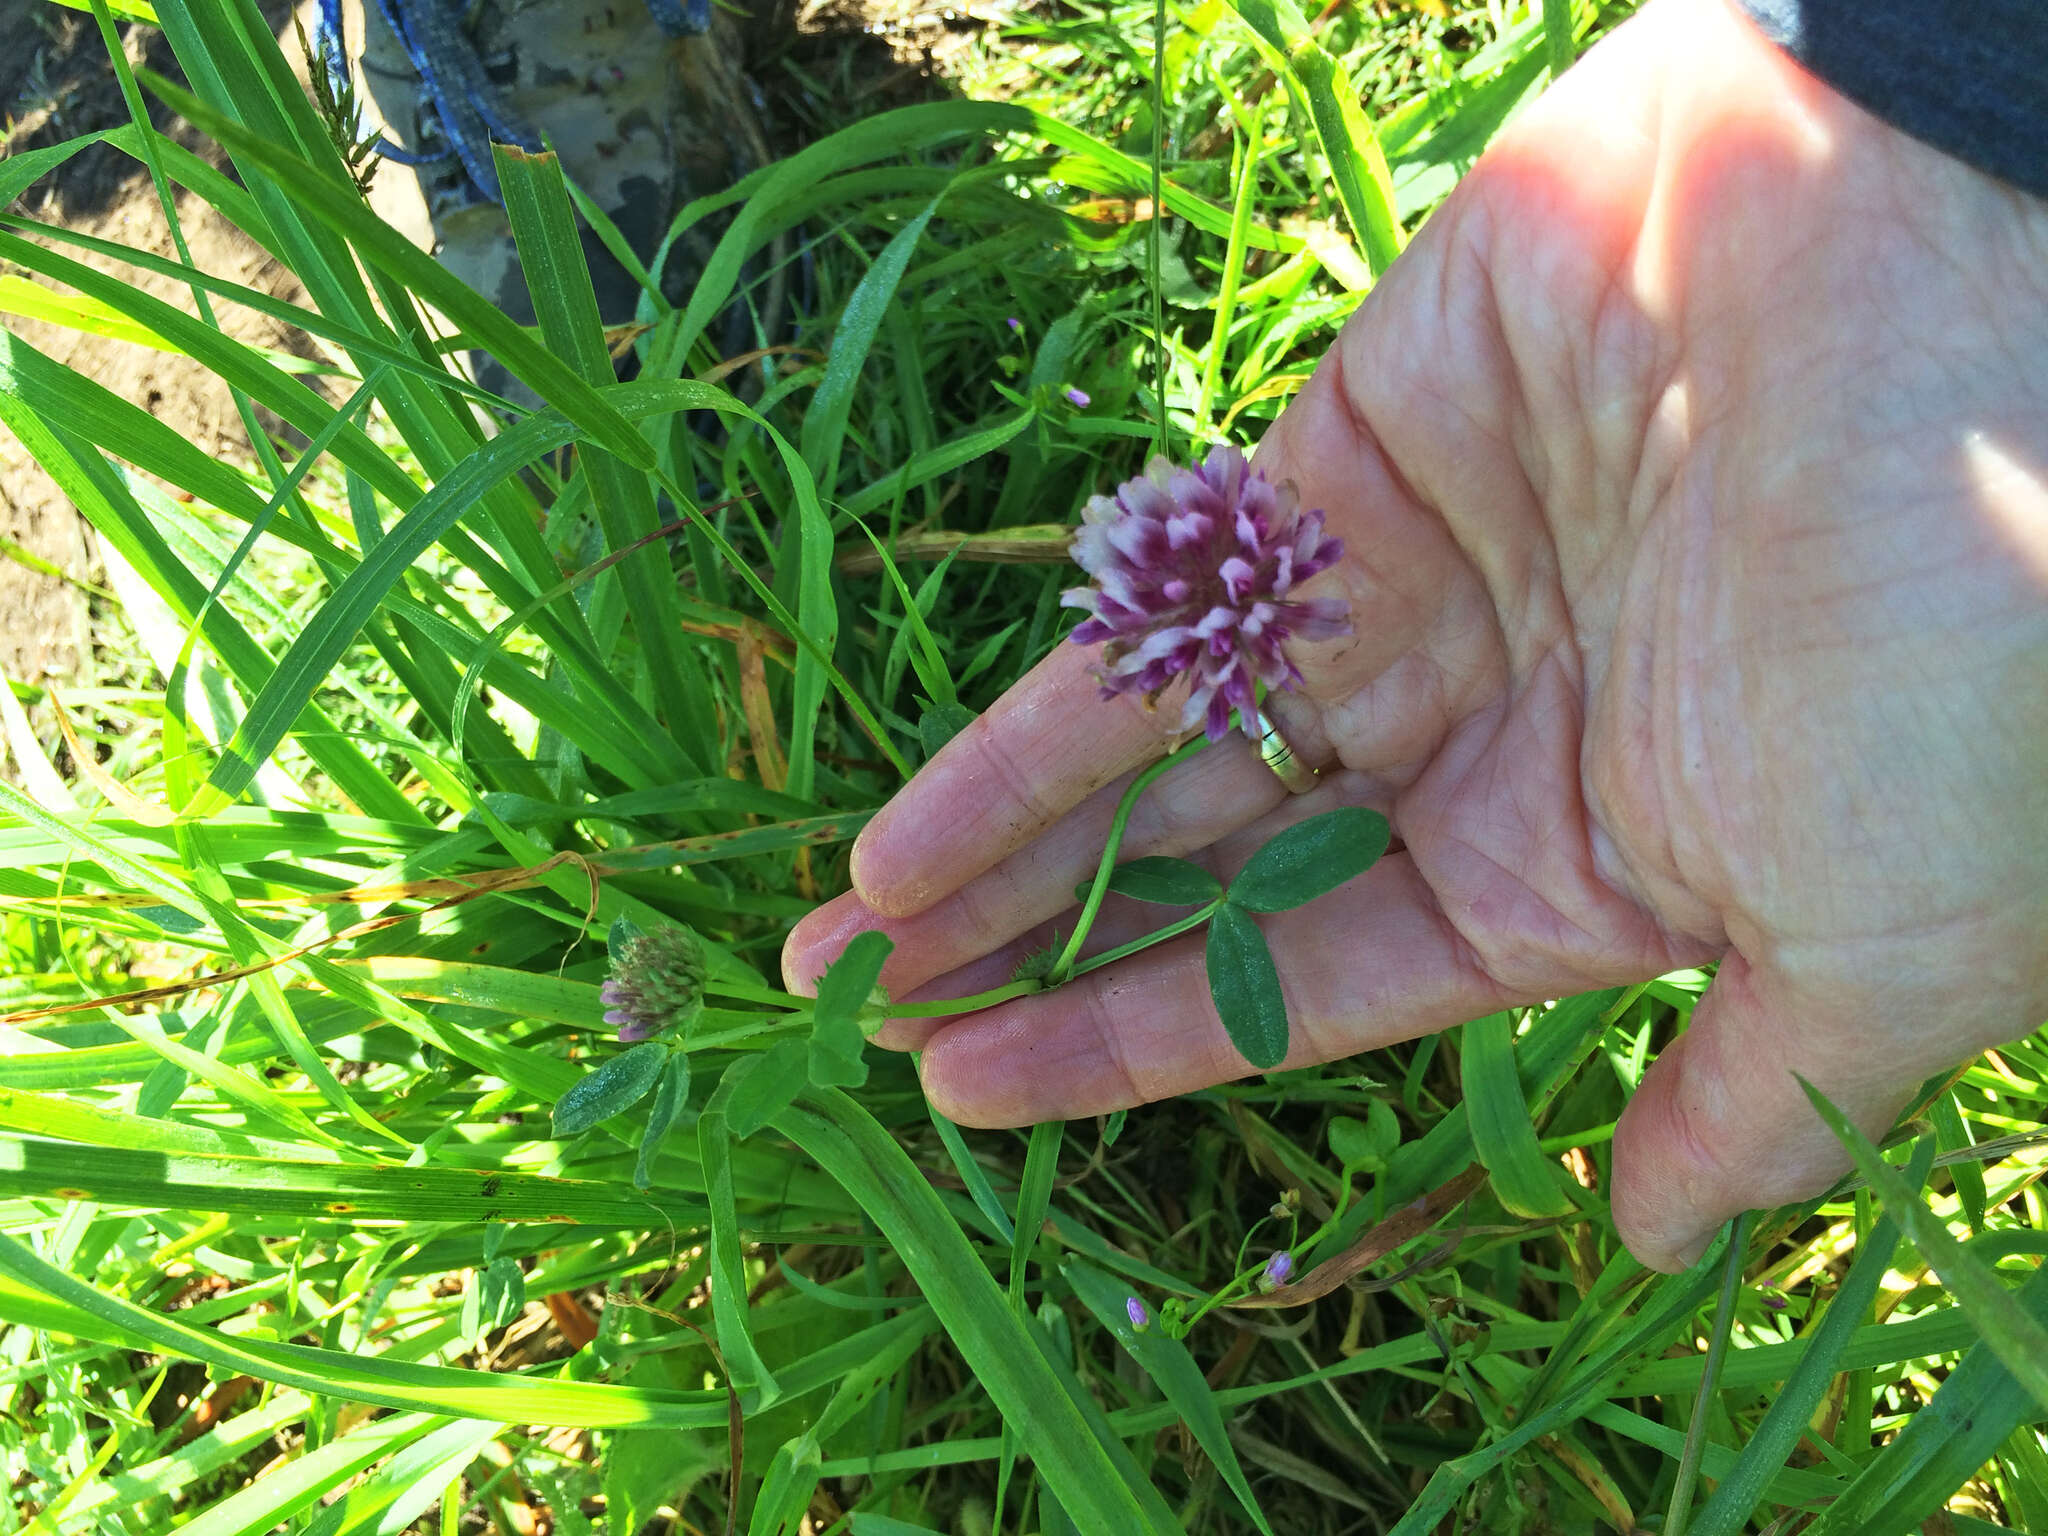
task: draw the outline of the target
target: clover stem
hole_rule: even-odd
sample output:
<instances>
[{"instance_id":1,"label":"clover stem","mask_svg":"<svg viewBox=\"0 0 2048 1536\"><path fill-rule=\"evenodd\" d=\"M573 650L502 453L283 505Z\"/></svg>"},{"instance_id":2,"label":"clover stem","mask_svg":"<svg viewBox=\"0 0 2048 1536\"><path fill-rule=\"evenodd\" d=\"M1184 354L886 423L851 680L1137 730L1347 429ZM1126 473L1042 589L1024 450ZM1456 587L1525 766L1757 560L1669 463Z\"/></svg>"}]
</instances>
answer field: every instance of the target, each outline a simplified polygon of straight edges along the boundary
<instances>
[{"instance_id":1,"label":"clover stem","mask_svg":"<svg viewBox=\"0 0 2048 1536\"><path fill-rule=\"evenodd\" d=\"M1048 975L1047 984L1055 987L1071 977L1077 956L1105 898L1125 830L1139 796L1152 782L1208 745L1206 736L1200 736L1138 774L1122 796L1111 824L1098 868L1074 929Z\"/></svg>"},{"instance_id":2,"label":"clover stem","mask_svg":"<svg viewBox=\"0 0 2048 1536\"><path fill-rule=\"evenodd\" d=\"M891 1003L886 1011L890 1018L945 1017L972 1012L1016 997L1030 995L1050 989L1052 983L1039 978L1025 978L979 993L906 1004ZM1084 974L1174 937L1208 920L1219 903L1213 902L1172 923L1077 965L1075 975Z\"/></svg>"},{"instance_id":3,"label":"clover stem","mask_svg":"<svg viewBox=\"0 0 2048 1536\"><path fill-rule=\"evenodd\" d=\"M1076 964L1072 975L1079 976L1108 965L1174 937L1209 920L1221 904L1221 897L1168 925Z\"/></svg>"},{"instance_id":4,"label":"clover stem","mask_svg":"<svg viewBox=\"0 0 2048 1536\"><path fill-rule=\"evenodd\" d=\"M975 1011L1016 997L1029 995L1045 989L1045 982L1038 978L1025 978L980 993L908 1004L889 1003L885 1011L889 1018L943 1017Z\"/></svg>"}]
</instances>

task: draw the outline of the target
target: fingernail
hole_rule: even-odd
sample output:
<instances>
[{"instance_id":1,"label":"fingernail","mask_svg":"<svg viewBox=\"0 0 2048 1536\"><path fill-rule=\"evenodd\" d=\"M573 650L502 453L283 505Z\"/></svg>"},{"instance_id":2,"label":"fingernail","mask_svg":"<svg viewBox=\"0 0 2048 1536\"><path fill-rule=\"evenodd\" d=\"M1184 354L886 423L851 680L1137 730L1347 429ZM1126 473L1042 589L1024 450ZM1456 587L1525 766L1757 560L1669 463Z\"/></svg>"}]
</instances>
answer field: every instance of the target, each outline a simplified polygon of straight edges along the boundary
<instances>
[{"instance_id":1,"label":"fingernail","mask_svg":"<svg viewBox=\"0 0 2048 1536\"><path fill-rule=\"evenodd\" d=\"M1679 1265L1682 1270L1688 1270L1697 1265L1713 1242L1716 1230L1710 1230L1678 1248L1677 1256Z\"/></svg>"}]
</instances>

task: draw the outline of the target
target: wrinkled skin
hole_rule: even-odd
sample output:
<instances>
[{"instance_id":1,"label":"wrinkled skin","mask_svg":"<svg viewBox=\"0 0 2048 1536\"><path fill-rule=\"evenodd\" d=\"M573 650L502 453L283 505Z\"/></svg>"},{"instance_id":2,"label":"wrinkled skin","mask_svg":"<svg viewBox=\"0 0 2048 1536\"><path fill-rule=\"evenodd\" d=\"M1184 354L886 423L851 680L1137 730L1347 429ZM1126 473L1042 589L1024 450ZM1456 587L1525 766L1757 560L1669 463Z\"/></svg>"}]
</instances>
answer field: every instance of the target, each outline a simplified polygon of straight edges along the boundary
<instances>
[{"instance_id":1,"label":"wrinkled skin","mask_svg":"<svg viewBox=\"0 0 2048 1536\"><path fill-rule=\"evenodd\" d=\"M1174 770L1141 805L1128 850L1187 854L1225 872L1281 824L1339 802L1368 803L1391 816L1399 850L1334 895L1264 923L1285 979L1298 1066L1415 1036L1505 1006L1720 962L1688 1032L1662 1052L1629 1105L1614 1141L1613 1211L1628 1247L1656 1268L1684 1267L1731 1213L1814 1194L1846 1166L1794 1079L1801 1074L1877 1133L1925 1076L2032 1028L2048 1008L2048 207L1897 133L1799 72L1718 0L1655 0L1581 62L1480 162L1372 293L1256 455L1328 514L1347 556L1304 590L1351 600L1356 636L1296 649L1308 685L1275 711L1324 783L1293 801L1237 738ZM1064 645L946 750L869 826L854 851L854 890L802 922L784 954L792 984L807 985L859 928L885 926L899 943L885 981L942 997L998 984L1092 866L1122 776L1161 752L1161 721L1130 700L1099 701L1081 649ZM959 1121L989 1126L1095 1114L1243 1075L1206 998L1198 936L1191 936L1039 995L944 1023L897 1021L890 1042L919 1047L931 1098ZM1111 910L1103 943L1142 931L1138 912Z\"/></svg>"}]
</instances>

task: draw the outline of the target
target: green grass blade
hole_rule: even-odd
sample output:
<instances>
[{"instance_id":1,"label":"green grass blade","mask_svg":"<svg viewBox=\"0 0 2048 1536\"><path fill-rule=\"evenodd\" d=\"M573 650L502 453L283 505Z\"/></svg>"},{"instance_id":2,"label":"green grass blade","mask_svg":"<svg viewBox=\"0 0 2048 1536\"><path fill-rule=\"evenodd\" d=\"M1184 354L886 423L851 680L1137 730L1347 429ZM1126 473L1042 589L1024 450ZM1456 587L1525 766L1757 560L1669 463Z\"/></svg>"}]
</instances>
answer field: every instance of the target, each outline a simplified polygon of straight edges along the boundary
<instances>
[{"instance_id":1,"label":"green grass blade","mask_svg":"<svg viewBox=\"0 0 2048 1536\"><path fill-rule=\"evenodd\" d=\"M133 1148L160 1156L235 1157L309 1164L334 1163L362 1155L329 1141L283 1141L179 1121L101 1109L53 1094L41 1094L19 1087L0 1087L0 1128L23 1135L104 1148ZM0 1144L0 1159L9 1156L10 1148Z\"/></svg>"},{"instance_id":2,"label":"green grass blade","mask_svg":"<svg viewBox=\"0 0 2048 1536\"><path fill-rule=\"evenodd\" d=\"M1980 1233L1986 1228L1987 1188L1982 1166L1974 1160L1966 1158L1948 1165L1960 1204L1973 1232ZM1938 1096L1929 1109L1929 1116L1935 1127L1941 1152L1964 1152L1973 1145L1972 1136L1953 1092L1945 1092Z\"/></svg>"},{"instance_id":3,"label":"green grass blade","mask_svg":"<svg viewBox=\"0 0 2048 1536\"><path fill-rule=\"evenodd\" d=\"M159 76L144 75L153 93L244 161L260 167L272 185L296 190L299 208L351 243L367 263L387 273L443 312L516 377L575 422L579 431L638 469L652 468L655 455L644 439L571 368L493 306L376 216L345 183L336 181L276 143L268 141Z\"/></svg>"},{"instance_id":4,"label":"green grass blade","mask_svg":"<svg viewBox=\"0 0 2048 1536\"><path fill-rule=\"evenodd\" d=\"M1553 1405L1520 1421L1515 1429L1482 1448L1442 1464L1389 1536L1428 1536L1476 1481L1542 1436L1571 1423L1611 1395L1619 1362L1664 1340L1695 1309L1715 1285L1716 1268L1727 1245L1726 1232L1692 1272L1663 1280L1634 1317L1570 1377Z\"/></svg>"},{"instance_id":5,"label":"green grass blade","mask_svg":"<svg viewBox=\"0 0 2048 1536\"><path fill-rule=\"evenodd\" d=\"M452 1425L419 1413L403 1413L363 1426L293 1460L209 1508L179 1530L189 1536L258 1536L297 1516L380 1459L419 1441L432 1445L448 1440L450 1431L473 1448L496 1431L494 1426L463 1422Z\"/></svg>"},{"instance_id":6,"label":"green grass blade","mask_svg":"<svg viewBox=\"0 0 2048 1536\"><path fill-rule=\"evenodd\" d=\"M773 1404L783 1391L756 1344L751 1325L733 1169L737 1143L728 1126L727 1107L742 1079L730 1071L713 1092L697 1123L698 1156L705 1171L710 1220L708 1284L716 1334L728 1380L747 1411L754 1412Z\"/></svg>"},{"instance_id":7,"label":"green grass blade","mask_svg":"<svg viewBox=\"0 0 2048 1536\"><path fill-rule=\"evenodd\" d=\"M1528 1103L1544 1103L1597 1039L1604 1015L1624 996L1619 988L1567 998L1540 1015L1518 1042L1514 1055ZM1423 1138L1398 1147L1382 1180L1388 1209L1451 1180L1476 1159L1468 1105L1461 1103L1451 1107ZM1317 1251L1335 1251L1352 1242L1373 1219L1370 1208L1360 1204Z\"/></svg>"},{"instance_id":8,"label":"green grass blade","mask_svg":"<svg viewBox=\"0 0 2048 1536\"><path fill-rule=\"evenodd\" d=\"M1948 1288L1982 1334L1985 1342L2044 1409L2048 1411L2048 1328L2021 1306L1988 1264L1963 1248L1861 1131L1811 1084L1800 1083L1818 1113L1852 1156L1858 1170Z\"/></svg>"},{"instance_id":9,"label":"green grass blade","mask_svg":"<svg viewBox=\"0 0 2048 1536\"><path fill-rule=\"evenodd\" d=\"M626 1186L513 1172L442 1167L289 1162L165 1153L125 1147L81 1146L37 1139L0 1139L0 1194L91 1201L123 1208L227 1212L345 1222L535 1222L636 1229L667 1224L683 1230L703 1225L706 1212L659 1193L643 1195Z\"/></svg>"},{"instance_id":10,"label":"green grass blade","mask_svg":"<svg viewBox=\"0 0 2048 1536\"><path fill-rule=\"evenodd\" d=\"M695 773L706 771L705 753L718 741L717 721L699 667L682 651L675 577L664 541L650 537L661 527L652 486L644 468L593 445L579 458L610 552L637 546L620 567L629 618L641 645L645 670L673 735ZM615 369L605 343L600 312L569 195L556 157L493 145L504 201L520 256L521 268L546 345L588 384L602 388L615 382Z\"/></svg>"},{"instance_id":11,"label":"green grass blade","mask_svg":"<svg viewBox=\"0 0 2048 1536\"><path fill-rule=\"evenodd\" d=\"M1985 1342L1978 1342L1949 1373L1938 1391L1863 1468L1846 1491L1808 1527L1802 1536L1883 1536L1917 1530L1994 1452L2016 1425L2038 1422L2043 1414L2036 1400ZM2048 1267L2035 1269L2018 1290L2015 1301L2033 1320L2048 1321Z\"/></svg>"},{"instance_id":12,"label":"green grass blade","mask_svg":"<svg viewBox=\"0 0 2048 1536\"><path fill-rule=\"evenodd\" d=\"M128 487L125 478L93 448L40 412L60 406L62 397L30 392L46 371L34 365L41 355L0 329L0 418L101 534L165 597L181 621L191 623L205 609L206 585L178 559ZM308 706L296 721L308 754L362 810L394 820L419 819L419 812L315 706ZM253 694L273 675L270 659L230 613L216 605L205 613L202 629L209 646ZM162 459L146 453L132 456L136 462L158 468ZM183 440L157 422L160 438ZM131 415L147 419L140 409L118 402Z\"/></svg>"},{"instance_id":13,"label":"green grass blade","mask_svg":"<svg viewBox=\"0 0 2048 1536\"><path fill-rule=\"evenodd\" d=\"M604 1385L549 1378L524 1378L429 1365L327 1349L238 1338L210 1329L201 1329L100 1292L51 1265L14 1239L0 1234L0 1271L19 1284L0 1289L0 1317L53 1331L167 1353L309 1392L388 1407L510 1423L557 1424L593 1428L645 1425L678 1428L722 1428L728 1415L725 1394Z\"/></svg>"},{"instance_id":14,"label":"green grass blade","mask_svg":"<svg viewBox=\"0 0 2048 1536\"><path fill-rule=\"evenodd\" d=\"M1114 1437L1092 1402L1059 1377L922 1175L875 1120L844 1094L812 1089L775 1124L846 1188L881 1230L920 1286L946 1330L1048 1486L1084 1530L1161 1536L1181 1530L1178 1522Z\"/></svg>"},{"instance_id":15,"label":"green grass blade","mask_svg":"<svg viewBox=\"0 0 2048 1536\"><path fill-rule=\"evenodd\" d=\"M1747 1252L1751 1213L1745 1212L1734 1218L1723 1262L1723 1277L1702 1372L1669 1502L1665 1525L1668 1536L1684 1536L1689 1527L1698 1477L1708 1438L1712 1404L1719 1389Z\"/></svg>"},{"instance_id":16,"label":"green grass blade","mask_svg":"<svg viewBox=\"0 0 2048 1536\"><path fill-rule=\"evenodd\" d=\"M1574 34L1573 0L1542 0L1541 11L1550 73L1553 80L1571 66L1576 56L1576 42Z\"/></svg>"},{"instance_id":17,"label":"green grass blade","mask_svg":"<svg viewBox=\"0 0 2048 1536\"><path fill-rule=\"evenodd\" d=\"M1374 277L1384 272L1401 250L1405 237L1396 213L1391 174L1376 134L1363 115L1357 93L1335 59L1321 46L1300 10L1289 0L1230 0L1235 10L1257 39L1272 68L1295 82L1307 102L1338 196Z\"/></svg>"},{"instance_id":18,"label":"green grass blade","mask_svg":"<svg viewBox=\"0 0 2048 1536\"><path fill-rule=\"evenodd\" d=\"M946 477L1009 444L1036 419L1036 410L1028 405L997 419L993 424L968 432L914 455L899 469L844 497L841 504L845 514L859 519L886 508L896 497Z\"/></svg>"},{"instance_id":19,"label":"green grass blade","mask_svg":"<svg viewBox=\"0 0 2048 1536\"><path fill-rule=\"evenodd\" d=\"M1561 1168L1541 1151L1515 1063L1515 1014L1502 1011L1463 1026L1460 1065L1473 1143L1478 1158L1489 1171L1495 1193L1510 1212L1532 1219L1568 1215L1576 1208L1560 1187Z\"/></svg>"},{"instance_id":20,"label":"green grass blade","mask_svg":"<svg viewBox=\"0 0 2048 1536\"><path fill-rule=\"evenodd\" d=\"M176 1498L238 1462L308 1413L309 1401L303 1394L289 1390L277 1393L260 1406L226 1420L173 1452L113 1471L81 1491L69 1511L75 1521L111 1506L140 1507L150 1500Z\"/></svg>"},{"instance_id":21,"label":"green grass blade","mask_svg":"<svg viewBox=\"0 0 2048 1536\"><path fill-rule=\"evenodd\" d=\"M1185 1423L1258 1530L1268 1536L1274 1533L1244 1474L1215 1395L1186 1345L1157 1326L1140 1335L1131 1328L1125 1305L1129 1290L1109 1275L1078 1259L1070 1259L1061 1267L1064 1275L1092 1314L1140 1364Z\"/></svg>"},{"instance_id":22,"label":"green grass blade","mask_svg":"<svg viewBox=\"0 0 2048 1536\"><path fill-rule=\"evenodd\" d=\"M1024 1293L1030 1260L1042 1235L1057 1170L1058 1154L1064 1139L1064 1122L1050 1121L1033 1126L1017 1199L1016 1220L1011 1241L1008 1297L1012 1308L1020 1317L1024 1315Z\"/></svg>"},{"instance_id":23,"label":"green grass blade","mask_svg":"<svg viewBox=\"0 0 2048 1536\"><path fill-rule=\"evenodd\" d=\"M1887 1214L1859 1245L1855 1262L1818 1325L1810 1331L1797 1364L1742 1449L1734 1468L1725 1476L1692 1525L1693 1536L1735 1536L1744 1529L1770 1480L1788 1461L1802 1436L1808 1432L1816 1407L1840 1371L1842 1354L1867 1316L1902 1235L1900 1225ZM1924 1141L1906 1178L1915 1191L1924 1183L1935 1148Z\"/></svg>"},{"instance_id":24,"label":"green grass blade","mask_svg":"<svg viewBox=\"0 0 2048 1536\"><path fill-rule=\"evenodd\" d=\"M647 364L648 377L675 378L708 324L731 301L749 257L778 231L822 210L847 193L833 184L838 172L869 162L942 146L954 140L1020 133L1048 142L1099 172L1106 182L1132 195L1149 192L1150 165L1049 114L1012 102L945 101L885 111L822 139L724 192L700 199L678 212L664 244L664 252L694 223L740 201L741 207L693 286L689 306L659 327ZM1169 179L1161 190L1167 210L1213 235L1227 235L1233 214ZM1302 248L1302 238L1256 224L1246 238L1257 249L1292 251Z\"/></svg>"},{"instance_id":25,"label":"green grass blade","mask_svg":"<svg viewBox=\"0 0 2048 1536\"><path fill-rule=\"evenodd\" d=\"M335 589L282 659L256 698L211 776L212 802L194 805L194 814L205 814L240 797L352 641L420 552L476 506L486 491L567 438L568 424L553 413L540 413L505 430L438 482Z\"/></svg>"},{"instance_id":26,"label":"green grass blade","mask_svg":"<svg viewBox=\"0 0 2048 1536\"><path fill-rule=\"evenodd\" d=\"M816 479L821 495L828 500L834 495L849 410L875 338L911 257L938 207L937 196L890 240L866 271L848 299L829 349L823 378L804 416L799 446Z\"/></svg>"},{"instance_id":27,"label":"green grass blade","mask_svg":"<svg viewBox=\"0 0 2048 1536\"><path fill-rule=\"evenodd\" d=\"M974 1157L958 1127L927 1103L927 1111L975 1207L988 1222L990 1229L999 1240L1007 1244L1014 1243L1015 1225L997 1197L985 1171Z\"/></svg>"},{"instance_id":28,"label":"green grass blade","mask_svg":"<svg viewBox=\"0 0 2048 1536\"><path fill-rule=\"evenodd\" d=\"M392 1536L410 1528L413 1521L440 1496L444 1486L460 1475L479 1450L499 1432L497 1425L458 1419L406 1444L381 1468L346 1489L305 1527L305 1536Z\"/></svg>"},{"instance_id":29,"label":"green grass blade","mask_svg":"<svg viewBox=\"0 0 2048 1536\"><path fill-rule=\"evenodd\" d=\"M0 209L10 206L40 178L57 170L74 155L107 137L106 133L92 133L39 149L10 154L0 165Z\"/></svg>"}]
</instances>

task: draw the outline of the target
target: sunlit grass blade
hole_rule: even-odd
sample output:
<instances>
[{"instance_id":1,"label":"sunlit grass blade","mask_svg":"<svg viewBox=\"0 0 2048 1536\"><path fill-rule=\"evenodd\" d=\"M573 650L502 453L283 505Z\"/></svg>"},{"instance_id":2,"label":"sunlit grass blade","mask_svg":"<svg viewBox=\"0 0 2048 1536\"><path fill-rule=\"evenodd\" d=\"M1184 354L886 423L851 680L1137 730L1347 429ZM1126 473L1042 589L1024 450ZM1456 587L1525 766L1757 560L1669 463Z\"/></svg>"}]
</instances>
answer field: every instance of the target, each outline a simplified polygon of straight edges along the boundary
<instances>
[{"instance_id":1,"label":"sunlit grass blade","mask_svg":"<svg viewBox=\"0 0 2048 1536\"><path fill-rule=\"evenodd\" d=\"M11 1237L0 1236L0 1269L13 1283L0 1285L0 1317L71 1336L118 1341L132 1348L151 1349L307 1391L386 1407L507 1422L606 1427L640 1425L697 1428L721 1427L727 1418L724 1393L624 1387L544 1378L527 1379L298 1345L237 1338L220 1331L198 1328L97 1291L44 1261Z\"/></svg>"},{"instance_id":2,"label":"sunlit grass blade","mask_svg":"<svg viewBox=\"0 0 2048 1536\"><path fill-rule=\"evenodd\" d=\"M1358 96L1335 59L1318 43L1305 18L1290 0L1232 0L1234 9L1258 39L1272 67L1294 81L1306 99L1341 203L1375 277L1384 272L1401 250L1406 238L1395 212L1391 176L1377 137L1358 104Z\"/></svg>"},{"instance_id":3,"label":"sunlit grass blade","mask_svg":"<svg viewBox=\"0 0 2048 1536\"><path fill-rule=\"evenodd\" d=\"M1938 1274L1979 1329L1987 1346L2048 1412L2048 1327L2022 1307L1987 1264L1957 1243L1940 1220L1921 1202L1911 1187L1858 1128L1817 1089L1802 1079L1801 1085L1810 1101L1853 1159L1858 1170L1882 1200L1887 1214L1898 1220L1908 1238Z\"/></svg>"},{"instance_id":4,"label":"sunlit grass blade","mask_svg":"<svg viewBox=\"0 0 2048 1536\"><path fill-rule=\"evenodd\" d=\"M645 1194L593 1180L562 1179L507 1171L320 1163L167 1154L126 1147L80 1146L42 1139L0 1140L0 1194L94 1201L121 1208L214 1211L341 1222L537 1222L635 1228L671 1223L681 1230L701 1226L707 1213L659 1192Z\"/></svg>"},{"instance_id":5,"label":"sunlit grass blade","mask_svg":"<svg viewBox=\"0 0 2048 1536\"><path fill-rule=\"evenodd\" d=\"M462 1420L452 1424L419 1413L401 1413L361 1427L306 1454L213 1506L184 1528L196 1536L257 1536L299 1515L391 1453L425 1452L433 1460L444 1459L463 1446L470 1453L495 1432L495 1427Z\"/></svg>"},{"instance_id":6,"label":"sunlit grass blade","mask_svg":"<svg viewBox=\"0 0 2048 1536\"><path fill-rule=\"evenodd\" d=\"M184 621L190 624L205 605L206 585L171 551L118 472L97 451L33 407L11 365L40 355L0 330L0 419L130 564L146 575ZM305 715L302 737L310 757L332 775L363 811L397 820L416 818L415 809L313 705ZM244 687L252 688L273 675L269 659L236 618L217 606L207 612L203 628L208 645L225 661ZM137 461L158 464L158 457L144 452Z\"/></svg>"},{"instance_id":7,"label":"sunlit grass blade","mask_svg":"<svg viewBox=\"0 0 2048 1536\"><path fill-rule=\"evenodd\" d=\"M460 1419L407 1443L381 1467L344 1489L306 1527L306 1536L383 1536L404 1529L441 1495L441 1490L462 1473L477 1452L498 1432L498 1426Z\"/></svg>"},{"instance_id":8,"label":"sunlit grass blade","mask_svg":"<svg viewBox=\"0 0 2048 1536\"><path fill-rule=\"evenodd\" d=\"M1573 0L1542 0L1541 11L1550 71L1553 79L1564 72L1574 61L1576 50L1574 31Z\"/></svg>"},{"instance_id":9,"label":"sunlit grass blade","mask_svg":"<svg viewBox=\"0 0 2048 1536\"><path fill-rule=\"evenodd\" d=\"M2042 1411L2027 1387L2008 1369L1988 1343L1980 1342L1951 1370L1937 1392L1865 1466L1846 1491L1806 1527L1806 1536L1868 1536L1916 1530L1979 1468L2017 1424L2038 1422ZM2012 1299L2037 1323L2048 1321L2048 1268L2037 1268Z\"/></svg>"},{"instance_id":10,"label":"sunlit grass blade","mask_svg":"<svg viewBox=\"0 0 2048 1536\"><path fill-rule=\"evenodd\" d=\"M1813 1412L1841 1369L1841 1357L1867 1316L1902 1235L1899 1223L1887 1214L1859 1246L1856 1260L1819 1322L1804 1341L1800 1358L1743 1448L1733 1470L1725 1475L1691 1526L1693 1536L1732 1536L1743 1530L1771 1477L1788 1462L1801 1436L1808 1432ZM1923 1140L1905 1182L1916 1192L1925 1180L1935 1148Z\"/></svg>"}]
</instances>

